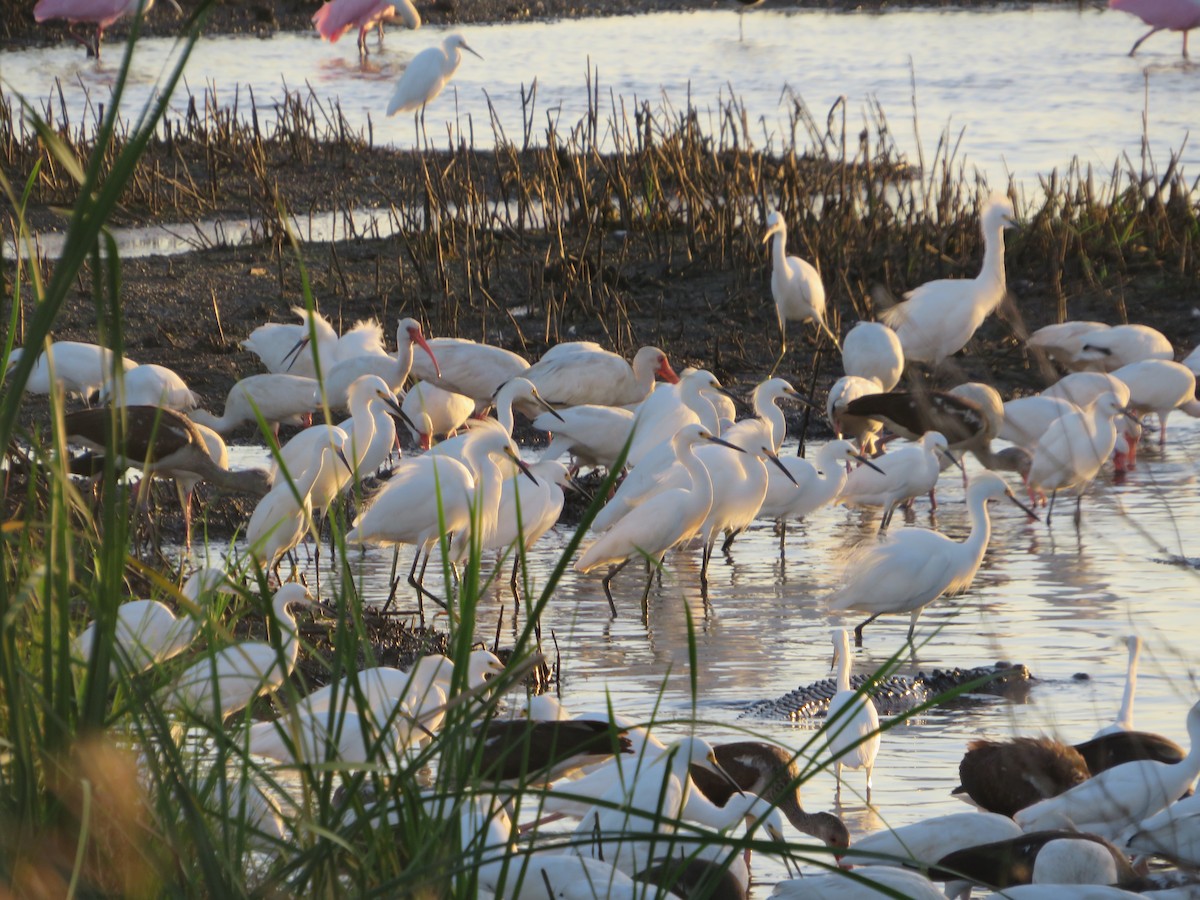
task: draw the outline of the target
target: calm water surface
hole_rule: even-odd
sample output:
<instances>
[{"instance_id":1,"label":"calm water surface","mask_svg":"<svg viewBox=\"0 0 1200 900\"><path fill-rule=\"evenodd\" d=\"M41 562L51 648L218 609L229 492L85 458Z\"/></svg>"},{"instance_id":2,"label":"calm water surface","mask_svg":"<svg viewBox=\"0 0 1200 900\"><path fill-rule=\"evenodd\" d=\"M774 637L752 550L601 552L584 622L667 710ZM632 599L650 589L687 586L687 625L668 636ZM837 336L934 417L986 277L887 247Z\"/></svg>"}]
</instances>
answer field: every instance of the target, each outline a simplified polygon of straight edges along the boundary
<instances>
[{"instance_id":1,"label":"calm water surface","mask_svg":"<svg viewBox=\"0 0 1200 900\"><path fill-rule=\"evenodd\" d=\"M1195 122L1195 92L1200 83L1200 67L1183 64L1178 36L1155 36L1133 60L1125 54L1144 26L1131 16L1089 9L1005 8L988 11L911 10L883 14L754 11L745 17L746 41L739 44L735 15L716 11L459 28L485 60L467 56L446 93L427 109L426 127L434 142L446 143L447 127L490 147L489 98L509 139L521 140L521 93L537 81L534 137L553 119L565 131L587 112L587 67L597 71L602 114L616 106L632 112L634 99L681 108L690 100L702 111L715 111L721 98L740 97L757 142L780 146L792 102L782 96L789 87L821 123L838 98L846 98L850 136L861 128L872 101L879 101L900 148L914 152L913 89L923 143L930 156L944 126L963 135L961 153L1000 187L1010 171L1034 188L1038 177L1077 158L1106 172L1126 153L1137 163L1145 124L1159 166L1178 148L1193 172L1200 150L1185 141ZM280 34L271 38L211 37L200 41L187 68L187 85L194 93L211 87L222 104L248 106L250 88L260 108L278 101L286 88L313 91L324 101L337 101L353 125L365 126L370 116L376 141L409 147L415 134L412 116L383 117L397 75L415 53L442 40L443 32L425 27L417 32L390 30L385 45L361 68L352 41L323 45L309 34ZM105 102L120 58L118 45L109 46L102 68L87 60L75 44L0 53L0 79L36 103L48 99L60 83L74 123L87 103ZM129 109L140 108L169 59L174 43L167 39L146 39L136 53Z\"/></svg>"},{"instance_id":2,"label":"calm water surface","mask_svg":"<svg viewBox=\"0 0 1200 900\"><path fill-rule=\"evenodd\" d=\"M1126 655L1122 637L1135 632L1145 640L1135 713L1136 725L1187 743L1183 719L1195 698L1197 571L1178 559L1200 557L1196 446L1200 431L1195 421L1174 417L1165 456L1150 447L1123 485L1100 484L1085 502L1082 527L1077 534L1065 503L1050 530L1007 503L994 505L992 543L972 591L958 600L937 603L921 617L917 636L931 638L918 652L917 668L973 666L1003 659L1025 663L1039 680L1025 705L990 699L965 709L934 711L884 734L875 772L872 809L862 800L863 773L850 773L841 811L853 835L968 808L950 797L965 744L973 738L1049 732L1078 743L1114 717L1123 691ZM698 592L698 551L670 556L662 588L651 589L645 622L639 608L643 582L632 565L615 580L619 616L612 620L597 577L567 574L543 619L543 635L555 634L563 665L562 701L572 710L599 709L608 701L635 719L699 717L715 739L738 739L744 726L798 750L812 734L802 726L738 718L747 702L776 696L830 675L831 628L856 624L861 618L831 616L820 599L836 586L847 550L874 528L872 513L836 508L824 510L790 532L783 561L770 523L759 523L735 543L731 562L714 561L707 603ZM878 667L902 647L908 617L890 615L871 624L855 660L856 672ZM961 481L953 471L941 478L938 529L960 539L967 529ZM375 602L387 596L391 551L369 550L361 559L360 589ZM485 604L478 636L490 643L503 608L506 631L515 625L507 586ZM559 527L534 550L533 578L541 584L571 534ZM834 809L834 778L822 772L805 786L805 805L809 810ZM759 856L754 873L763 885L785 877L782 867ZM699 664L694 674L689 665L687 610L691 612ZM929 526L929 505L918 502L914 524ZM682 733L682 726L662 725L661 735ZM405 589L400 600L416 608Z\"/></svg>"}]
</instances>

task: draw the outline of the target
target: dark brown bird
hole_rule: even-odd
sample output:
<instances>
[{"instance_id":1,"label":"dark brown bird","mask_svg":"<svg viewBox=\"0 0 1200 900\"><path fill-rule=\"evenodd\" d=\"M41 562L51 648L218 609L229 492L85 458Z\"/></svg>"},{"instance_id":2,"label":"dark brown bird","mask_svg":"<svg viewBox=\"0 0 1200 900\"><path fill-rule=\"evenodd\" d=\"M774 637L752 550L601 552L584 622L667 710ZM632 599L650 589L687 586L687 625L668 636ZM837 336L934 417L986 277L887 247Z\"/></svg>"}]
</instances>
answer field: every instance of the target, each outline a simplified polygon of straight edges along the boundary
<instances>
[{"instance_id":1,"label":"dark brown bird","mask_svg":"<svg viewBox=\"0 0 1200 900\"><path fill-rule=\"evenodd\" d=\"M632 745L626 734L606 721L589 720L535 721L517 719L513 720L495 720L484 726L486 736L481 749L481 774L485 779L510 780L537 775L536 782L550 782L581 766L597 762L620 753L632 753Z\"/></svg>"},{"instance_id":2,"label":"dark brown bird","mask_svg":"<svg viewBox=\"0 0 1200 900\"><path fill-rule=\"evenodd\" d=\"M958 850L943 857L929 874L934 880L950 880L962 878L994 890L1031 883L1038 854L1052 841L1085 841L1099 845L1108 850L1113 859L1117 875L1117 885L1134 889L1142 887L1142 881L1123 852L1104 838L1090 834L1058 830L1029 833L1019 837Z\"/></svg>"},{"instance_id":3,"label":"dark brown bird","mask_svg":"<svg viewBox=\"0 0 1200 900\"><path fill-rule=\"evenodd\" d=\"M1104 770L1126 762L1147 759L1176 763L1185 755L1183 749L1165 737L1147 732L1120 732L1099 737L1073 746L1049 737L1024 737L1002 742L978 740L971 743L959 766L961 784L954 793L965 793L975 804L988 811L1010 816L1040 800L1060 794Z\"/></svg>"},{"instance_id":4,"label":"dark brown bird","mask_svg":"<svg viewBox=\"0 0 1200 900\"><path fill-rule=\"evenodd\" d=\"M899 436L916 441L926 432L937 431L945 436L951 449L957 449L972 441L987 428L986 418L977 403L945 392L934 391L869 394L852 400L844 409L848 415L877 419Z\"/></svg>"},{"instance_id":5,"label":"dark brown bird","mask_svg":"<svg viewBox=\"0 0 1200 900\"><path fill-rule=\"evenodd\" d=\"M154 406L126 406L128 407L87 409L69 413L63 418L67 440L81 445L97 454L113 455L119 468L139 468L148 477L168 477L176 480L185 519L185 528L190 536L190 486L198 480L207 481L225 490L263 496L270 488L269 474L261 469L231 470L215 461L204 433L184 415L173 410Z\"/></svg>"},{"instance_id":6,"label":"dark brown bird","mask_svg":"<svg viewBox=\"0 0 1200 900\"><path fill-rule=\"evenodd\" d=\"M849 847L849 832L840 818L828 812L808 813L802 807L800 790L801 772L792 753L780 746L758 741L739 741L714 746L714 752L718 763L743 792L756 794L777 805L796 829L820 839L836 851ZM693 764L689 769L693 784L715 805L724 807L734 793L733 785L715 773Z\"/></svg>"},{"instance_id":7,"label":"dark brown bird","mask_svg":"<svg viewBox=\"0 0 1200 900\"><path fill-rule=\"evenodd\" d=\"M707 898L711 900L744 900L748 895L744 885L729 867L720 865L712 860L696 858L686 859L670 859L659 861L635 876L637 880L669 890L672 896L684 898Z\"/></svg>"}]
</instances>

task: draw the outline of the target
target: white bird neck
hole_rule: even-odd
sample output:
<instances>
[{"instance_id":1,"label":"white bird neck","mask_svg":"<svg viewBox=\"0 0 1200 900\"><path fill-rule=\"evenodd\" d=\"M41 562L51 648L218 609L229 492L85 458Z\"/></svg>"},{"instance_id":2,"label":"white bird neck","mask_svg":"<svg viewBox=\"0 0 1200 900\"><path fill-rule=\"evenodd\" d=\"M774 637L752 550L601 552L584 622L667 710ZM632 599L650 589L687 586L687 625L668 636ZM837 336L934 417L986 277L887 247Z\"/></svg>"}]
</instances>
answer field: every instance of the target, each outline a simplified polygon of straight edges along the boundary
<instances>
[{"instance_id":1,"label":"white bird neck","mask_svg":"<svg viewBox=\"0 0 1200 900\"><path fill-rule=\"evenodd\" d=\"M695 498L698 505L703 501L703 505L711 507L713 496L713 489L710 474L707 468L694 451L694 446L690 444L684 444L678 456L680 462L685 468L692 480L691 495Z\"/></svg>"},{"instance_id":2,"label":"white bird neck","mask_svg":"<svg viewBox=\"0 0 1200 900\"><path fill-rule=\"evenodd\" d=\"M1006 278L1004 264L1004 229L1002 224L990 230L984 230L983 235L985 247L983 263L979 277L979 281L989 281L998 286L1002 292L1006 287Z\"/></svg>"},{"instance_id":3,"label":"white bird neck","mask_svg":"<svg viewBox=\"0 0 1200 900\"><path fill-rule=\"evenodd\" d=\"M1133 730L1133 708L1136 690L1137 670L1140 652L1140 640L1135 638L1130 641L1127 669L1127 675L1121 704L1115 724L1124 730Z\"/></svg>"},{"instance_id":4,"label":"white bird neck","mask_svg":"<svg viewBox=\"0 0 1200 900\"><path fill-rule=\"evenodd\" d=\"M851 690L850 681L852 662L848 633L843 630L839 635L839 641L836 648L838 669L837 680L837 688L839 692Z\"/></svg>"},{"instance_id":5,"label":"white bird neck","mask_svg":"<svg viewBox=\"0 0 1200 900\"><path fill-rule=\"evenodd\" d=\"M495 406L496 420L510 437L515 426L514 405L514 397L511 391L502 390L495 399Z\"/></svg>"},{"instance_id":6,"label":"white bird neck","mask_svg":"<svg viewBox=\"0 0 1200 900\"><path fill-rule=\"evenodd\" d=\"M973 557L977 568L982 559L990 540L991 524L988 509L989 497L977 496L972 498L968 498L971 529L970 533L962 545Z\"/></svg>"},{"instance_id":7,"label":"white bird neck","mask_svg":"<svg viewBox=\"0 0 1200 900\"><path fill-rule=\"evenodd\" d=\"M770 440L772 448L778 453L780 449L786 433L786 418L777 404L779 398L775 396L761 396L757 391L754 397L754 407L756 416L766 422L770 431Z\"/></svg>"},{"instance_id":8,"label":"white bird neck","mask_svg":"<svg viewBox=\"0 0 1200 900\"><path fill-rule=\"evenodd\" d=\"M787 239L787 234L786 229L782 228L777 231L773 237L772 246L772 257L774 269L781 272L787 270L787 255L786 251Z\"/></svg>"},{"instance_id":9,"label":"white bird neck","mask_svg":"<svg viewBox=\"0 0 1200 900\"><path fill-rule=\"evenodd\" d=\"M279 644L281 655L286 664L285 677L293 671L297 661L299 649L298 629L295 617L290 608L292 601L285 599L276 598L273 605L273 610L275 622L280 628Z\"/></svg>"}]
</instances>

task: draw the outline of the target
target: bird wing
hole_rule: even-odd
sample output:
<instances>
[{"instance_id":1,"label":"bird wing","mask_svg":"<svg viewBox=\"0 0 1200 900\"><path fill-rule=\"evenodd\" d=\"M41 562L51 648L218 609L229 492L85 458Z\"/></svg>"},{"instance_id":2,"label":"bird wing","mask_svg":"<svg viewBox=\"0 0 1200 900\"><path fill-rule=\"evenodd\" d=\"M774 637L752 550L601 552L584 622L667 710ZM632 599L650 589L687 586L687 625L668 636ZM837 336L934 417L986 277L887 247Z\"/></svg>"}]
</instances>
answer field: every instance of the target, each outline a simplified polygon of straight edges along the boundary
<instances>
[{"instance_id":1,"label":"bird wing","mask_svg":"<svg viewBox=\"0 0 1200 900\"><path fill-rule=\"evenodd\" d=\"M831 609L852 609L869 612L909 612L930 602L945 591L953 571L950 557L946 552L954 542L940 534L922 529L905 529L880 544L869 544L853 554L847 568L847 584L828 597L827 604Z\"/></svg>"}]
</instances>

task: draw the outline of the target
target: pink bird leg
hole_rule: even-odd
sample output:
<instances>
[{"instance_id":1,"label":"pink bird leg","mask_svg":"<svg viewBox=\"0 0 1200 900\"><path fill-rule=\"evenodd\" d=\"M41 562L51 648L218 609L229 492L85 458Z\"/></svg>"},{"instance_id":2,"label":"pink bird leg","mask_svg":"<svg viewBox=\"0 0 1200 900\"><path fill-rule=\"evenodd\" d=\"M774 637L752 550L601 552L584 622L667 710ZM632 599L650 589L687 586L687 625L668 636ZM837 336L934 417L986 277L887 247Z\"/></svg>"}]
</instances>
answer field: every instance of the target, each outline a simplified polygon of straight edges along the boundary
<instances>
[{"instance_id":1,"label":"pink bird leg","mask_svg":"<svg viewBox=\"0 0 1200 900\"><path fill-rule=\"evenodd\" d=\"M1109 0L1109 8L1124 11L1137 16L1151 26L1151 30L1137 40L1128 54L1133 56L1138 48L1147 38L1161 30L1181 31L1183 35L1183 58L1188 59L1188 41L1189 31L1200 26L1200 0Z\"/></svg>"},{"instance_id":2,"label":"pink bird leg","mask_svg":"<svg viewBox=\"0 0 1200 900\"><path fill-rule=\"evenodd\" d=\"M99 60L103 31L121 18L132 15L138 10L139 0L39 0L34 9L35 20L40 23L52 19L66 19L70 26L79 23L95 23L96 35L94 44L72 33L72 38L81 43ZM146 0L144 12L148 12L154 4L154 0ZM175 0L171 0L178 12L183 13Z\"/></svg>"},{"instance_id":3,"label":"pink bird leg","mask_svg":"<svg viewBox=\"0 0 1200 900\"><path fill-rule=\"evenodd\" d=\"M313 15L312 20L322 38L333 43L353 28L359 28L358 48L362 56L367 56L366 39L367 33L374 27L379 26L382 41L382 22L397 18L396 0L329 0ZM417 28L420 24L420 17L409 0L398 0L401 7L399 16L409 28Z\"/></svg>"}]
</instances>

